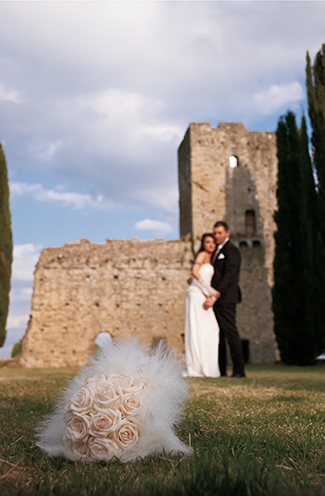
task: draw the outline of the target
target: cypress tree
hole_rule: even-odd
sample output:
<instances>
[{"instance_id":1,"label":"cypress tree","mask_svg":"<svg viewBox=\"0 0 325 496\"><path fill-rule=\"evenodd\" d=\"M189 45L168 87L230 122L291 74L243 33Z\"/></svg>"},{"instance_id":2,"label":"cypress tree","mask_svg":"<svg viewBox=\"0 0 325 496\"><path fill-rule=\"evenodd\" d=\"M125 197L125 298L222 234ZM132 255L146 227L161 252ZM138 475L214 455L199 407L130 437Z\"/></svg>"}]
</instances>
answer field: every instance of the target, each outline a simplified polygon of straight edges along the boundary
<instances>
[{"instance_id":1,"label":"cypress tree","mask_svg":"<svg viewBox=\"0 0 325 496\"><path fill-rule=\"evenodd\" d=\"M278 229L275 235L276 246L274 269L273 307L275 323L275 331L282 360L287 363L302 365L312 364L322 349L320 338L320 325L323 320L317 306L319 302L315 301L315 291L319 286L318 268L314 265L322 262L322 254L319 245L317 225L315 218L316 193L308 147L308 141L305 118L302 119L301 130L297 128L295 117L292 112L288 112L285 119L281 118L278 124L277 133L278 161L278 181L277 190L278 210L275 215L275 219Z\"/></svg>"},{"instance_id":2,"label":"cypress tree","mask_svg":"<svg viewBox=\"0 0 325 496\"><path fill-rule=\"evenodd\" d=\"M317 200L317 208L316 212L318 217L318 225L322 238L325 247L325 43L316 55L313 66L312 67L309 54L307 51L306 64L306 77L308 100L309 115L312 128L312 146L313 164L317 172L318 189Z\"/></svg>"},{"instance_id":3,"label":"cypress tree","mask_svg":"<svg viewBox=\"0 0 325 496\"><path fill-rule=\"evenodd\" d=\"M325 305L325 297L324 293L325 281L325 44L323 44L321 49L316 55L313 65L312 66L309 54L307 51L306 64L306 79L308 99L308 107L310 120L312 128L312 162L317 174L316 205L313 206L313 217L316 224L314 238L314 287L313 296L314 302L312 319L313 318L315 322L315 340L317 336L319 344L318 348L320 352L325 349L325 319L323 309Z\"/></svg>"},{"instance_id":4,"label":"cypress tree","mask_svg":"<svg viewBox=\"0 0 325 496\"><path fill-rule=\"evenodd\" d=\"M300 211L301 233L304 243L303 256L304 254L303 264L305 292L305 304L306 310L308 339L310 350L309 363L313 363L315 358L322 352L325 346L325 318L323 309L325 305L324 284L325 286L325 255L319 223L319 218L316 213L317 211L318 197L313 172L312 163L309 152L306 121L303 116L300 134L301 145L300 160L301 194Z\"/></svg>"},{"instance_id":5,"label":"cypress tree","mask_svg":"<svg viewBox=\"0 0 325 496\"><path fill-rule=\"evenodd\" d=\"M1 143L0 145L0 347L2 347L6 338L6 323L9 305L9 299L11 272L13 246L12 242L11 219L9 204L9 189L7 167L5 155Z\"/></svg>"}]
</instances>

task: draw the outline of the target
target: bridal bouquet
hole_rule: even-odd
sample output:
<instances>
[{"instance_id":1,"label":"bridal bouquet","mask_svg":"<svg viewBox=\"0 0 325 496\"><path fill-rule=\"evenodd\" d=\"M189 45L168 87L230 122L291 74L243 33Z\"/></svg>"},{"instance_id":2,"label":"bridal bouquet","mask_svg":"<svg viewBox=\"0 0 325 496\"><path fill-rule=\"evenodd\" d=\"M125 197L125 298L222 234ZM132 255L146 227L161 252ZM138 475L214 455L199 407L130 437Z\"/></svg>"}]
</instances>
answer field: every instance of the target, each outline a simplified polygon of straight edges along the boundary
<instances>
[{"instance_id":1,"label":"bridal bouquet","mask_svg":"<svg viewBox=\"0 0 325 496\"><path fill-rule=\"evenodd\" d=\"M184 403L187 398L187 389L186 382L182 377L182 366L174 357L166 353L162 346L158 347L152 355L147 355L135 340L126 343L106 345L94 359L92 365L84 369L79 376L75 378L63 393L54 413L41 423L38 429L38 446L49 456L64 456L71 460L81 460L89 462L97 460L109 461L115 457L124 462L164 451L173 453L182 452L190 455L191 450L178 439L174 432L174 428L180 420Z\"/></svg>"},{"instance_id":2,"label":"bridal bouquet","mask_svg":"<svg viewBox=\"0 0 325 496\"><path fill-rule=\"evenodd\" d=\"M140 426L137 418L139 413L144 387L144 383L136 384L133 377L122 374L118 375L110 374L101 374L85 380L76 394L72 397L71 402L67 405L64 417L67 427L64 436L64 440L76 455L98 459L104 459L114 453L116 454L136 443L140 434Z\"/></svg>"}]
</instances>

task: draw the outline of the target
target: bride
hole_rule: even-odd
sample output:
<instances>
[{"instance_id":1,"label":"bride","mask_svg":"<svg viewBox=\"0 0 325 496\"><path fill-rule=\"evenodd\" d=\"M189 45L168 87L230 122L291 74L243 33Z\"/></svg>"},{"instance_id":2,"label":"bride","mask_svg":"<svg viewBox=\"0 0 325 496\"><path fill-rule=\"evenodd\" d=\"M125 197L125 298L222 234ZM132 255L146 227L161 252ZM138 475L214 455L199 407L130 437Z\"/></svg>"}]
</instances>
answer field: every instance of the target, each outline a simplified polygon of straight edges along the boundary
<instances>
[{"instance_id":1,"label":"bride","mask_svg":"<svg viewBox=\"0 0 325 496\"><path fill-rule=\"evenodd\" d=\"M185 329L185 345L187 372L188 377L220 377L218 359L219 331L219 327L212 308L205 310L203 304L208 296L216 298L216 292L211 286L211 281L214 271L211 261L211 257L216 248L216 244L212 233L206 233L202 236L201 245L192 270L193 280L187 291L186 306Z\"/></svg>"}]
</instances>

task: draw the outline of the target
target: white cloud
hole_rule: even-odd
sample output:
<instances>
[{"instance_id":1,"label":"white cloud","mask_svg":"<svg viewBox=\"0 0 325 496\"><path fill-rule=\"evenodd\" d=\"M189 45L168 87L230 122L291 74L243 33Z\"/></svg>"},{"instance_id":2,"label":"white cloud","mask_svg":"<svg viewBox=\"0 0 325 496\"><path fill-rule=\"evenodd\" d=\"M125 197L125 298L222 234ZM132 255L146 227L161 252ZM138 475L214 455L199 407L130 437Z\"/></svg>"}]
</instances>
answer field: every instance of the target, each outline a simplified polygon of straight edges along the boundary
<instances>
[{"instance_id":1,"label":"white cloud","mask_svg":"<svg viewBox=\"0 0 325 496\"><path fill-rule=\"evenodd\" d=\"M10 192L13 196L28 195L32 196L35 199L42 201L50 201L61 202L67 205L71 205L79 209L87 207L104 207L113 204L102 201L105 200L101 194L94 198L87 194L83 194L60 191L60 186L55 190L48 190L44 188L39 184L15 183L10 183Z\"/></svg>"},{"instance_id":2,"label":"white cloud","mask_svg":"<svg viewBox=\"0 0 325 496\"><path fill-rule=\"evenodd\" d=\"M62 146L62 141L57 141L55 142L46 143L40 144L32 144L30 147L30 153L35 156L36 159L41 159L39 160L44 161L53 160L53 159Z\"/></svg>"},{"instance_id":3,"label":"white cloud","mask_svg":"<svg viewBox=\"0 0 325 496\"><path fill-rule=\"evenodd\" d=\"M87 149L91 148L96 157L106 157L105 173L113 157L121 164L125 163L129 168L133 164L144 167L152 167L152 162L148 162L148 154L152 158L153 147L157 147L160 143L179 142L183 135L184 130L171 122L164 114L166 105L161 101L138 92L114 88L110 88L102 92L79 95L75 101L61 102L60 106L69 114L72 120L77 120L83 123L84 142L88 143Z\"/></svg>"},{"instance_id":4,"label":"white cloud","mask_svg":"<svg viewBox=\"0 0 325 496\"><path fill-rule=\"evenodd\" d=\"M261 91L254 95L254 100L256 104L259 111L265 114L272 114L280 110L285 107L288 107L293 104L301 101L304 97L304 91L301 85L298 81L287 84L279 85L273 85L268 88Z\"/></svg>"},{"instance_id":5,"label":"white cloud","mask_svg":"<svg viewBox=\"0 0 325 496\"><path fill-rule=\"evenodd\" d=\"M177 149L190 122L211 122L214 127L221 121L243 122L249 130L274 130L280 113L292 105L296 109L306 100L303 94L305 55L307 49L314 55L324 40L325 3L251 2L38 2L19 3L1 2L2 28L0 32L1 81L4 97L18 101L23 94L24 105L9 105L0 99L0 137L5 144L12 177L14 172L16 184L46 183L35 175L47 174L47 189L39 184L17 187L16 193L81 209L118 205L126 209L154 207L155 212L142 212L141 218L170 214L177 215ZM68 189L86 194L82 195L52 187L52 183L72 184ZM120 222L122 238L130 225Z\"/></svg>"},{"instance_id":6,"label":"white cloud","mask_svg":"<svg viewBox=\"0 0 325 496\"><path fill-rule=\"evenodd\" d=\"M10 302L30 302L33 291L34 290L30 287L24 287L22 288L14 287L11 289L10 296Z\"/></svg>"},{"instance_id":7,"label":"white cloud","mask_svg":"<svg viewBox=\"0 0 325 496\"><path fill-rule=\"evenodd\" d=\"M24 327L25 328L27 327L27 323L28 321L29 315L25 314L27 315L9 315L7 321L7 326L6 326L8 330L14 328ZM1 354L1 350L0 348L0 352Z\"/></svg>"},{"instance_id":8,"label":"white cloud","mask_svg":"<svg viewBox=\"0 0 325 496\"><path fill-rule=\"evenodd\" d=\"M166 212L176 215L178 214L178 190L175 186L173 187L156 187L144 189L139 188L138 190L133 193L132 198L139 202L141 201L144 205L149 205L149 206L158 208Z\"/></svg>"},{"instance_id":9,"label":"white cloud","mask_svg":"<svg viewBox=\"0 0 325 496\"><path fill-rule=\"evenodd\" d=\"M40 245L28 244L22 245L14 245L13 256L12 277L13 281L33 281L33 275L40 253L42 247Z\"/></svg>"},{"instance_id":10,"label":"white cloud","mask_svg":"<svg viewBox=\"0 0 325 496\"><path fill-rule=\"evenodd\" d=\"M21 96L19 92L15 90L9 89L4 85L0 84L0 101L6 101L18 104L23 102L22 101Z\"/></svg>"},{"instance_id":11,"label":"white cloud","mask_svg":"<svg viewBox=\"0 0 325 496\"><path fill-rule=\"evenodd\" d=\"M151 205L166 212L177 211L177 200L151 194L160 188L177 191L177 149L190 122L211 121L214 126L220 121L242 121L251 130L274 130L279 111L292 103L296 107L304 98L301 86L304 76L304 58L306 49L313 51L319 47L323 32L322 13L325 14L325 6L301 3L298 7L286 3L180 2L92 2L72 3L40 2L12 5L8 2L2 5L3 27L0 38L0 56L8 61L3 71L6 88L16 87L29 104L19 106L17 112L1 115L0 132L8 144L12 168L46 171L62 182L77 183L90 194L78 196L53 189L53 193L34 191L40 198L63 202L81 208L106 204L101 195L116 204L134 206Z\"/></svg>"},{"instance_id":12,"label":"white cloud","mask_svg":"<svg viewBox=\"0 0 325 496\"><path fill-rule=\"evenodd\" d=\"M135 227L138 230L151 230L159 232L168 232L172 231L172 228L168 223L155 220L147 219L144 220L136 222Z\"/></svg>"}]
</instances>

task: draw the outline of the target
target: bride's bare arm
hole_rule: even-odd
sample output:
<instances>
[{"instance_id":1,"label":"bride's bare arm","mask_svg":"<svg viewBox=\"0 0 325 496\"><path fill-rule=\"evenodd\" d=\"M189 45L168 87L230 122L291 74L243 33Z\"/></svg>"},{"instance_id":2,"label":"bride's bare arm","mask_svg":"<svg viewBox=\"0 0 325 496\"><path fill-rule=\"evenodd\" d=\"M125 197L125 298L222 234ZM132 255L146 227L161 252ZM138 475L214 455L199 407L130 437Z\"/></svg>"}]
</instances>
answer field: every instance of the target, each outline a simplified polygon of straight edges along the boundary
<instances>
[{"instance_id":1,"label":"bride's bare arm","mask_svg":"<svg viewBox=\"0 0 325 496\"><path fill-rule=\"evenodd\" d=\"M200 252L197 256L192 269L192 274L198 281L201 277L199 271L201 266L204 262L205 255L204 252Z\"/></svg>"}]
</instances>

